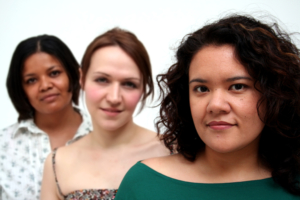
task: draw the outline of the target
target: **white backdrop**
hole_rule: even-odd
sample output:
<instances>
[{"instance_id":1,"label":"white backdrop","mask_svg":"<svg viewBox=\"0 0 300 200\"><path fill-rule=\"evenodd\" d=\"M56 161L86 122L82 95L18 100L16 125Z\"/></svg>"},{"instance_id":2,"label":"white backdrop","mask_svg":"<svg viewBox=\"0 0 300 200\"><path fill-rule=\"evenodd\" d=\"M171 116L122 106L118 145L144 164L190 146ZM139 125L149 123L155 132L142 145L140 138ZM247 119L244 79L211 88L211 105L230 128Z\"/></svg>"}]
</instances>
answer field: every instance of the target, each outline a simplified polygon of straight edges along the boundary
<instances>
[{"instance_id":1,"label":"white backdrop","mask_svg":"<svg viewBox=\"0 0 300 200\"><path fill-rule=\"evenodd\" d=\"M43 34L49 34L57 36L65 42L70 48L79 62L80 62L86 47L96 36L107 30L117 26L133 32L144 44L149 53L152 65L154 78L157 74L166 70L174 61L174 49L179 43L183 36L198 29L207 22L215 20L230 13L236 12L249 14L253 14L254 16L271 15L276 18L281 26L290 32L300 32L300 0L261 0L257 1L245 0L212 0L208 1L198 0L153 0L149 1L135 0L55 0L48 1L37 0L0 0L0 111L0 128L3 128L17 121L17 114L8 96L5 84L9 65L12 54L16 46L20 41L32 36ZM155 130L153 120L158 114L158 108L145 108L142 113L134 117L134 121L139 124L150 129ZM297 42L299 48L300 35L295 35L293 39Z\"/></svg>"}]
</instances>

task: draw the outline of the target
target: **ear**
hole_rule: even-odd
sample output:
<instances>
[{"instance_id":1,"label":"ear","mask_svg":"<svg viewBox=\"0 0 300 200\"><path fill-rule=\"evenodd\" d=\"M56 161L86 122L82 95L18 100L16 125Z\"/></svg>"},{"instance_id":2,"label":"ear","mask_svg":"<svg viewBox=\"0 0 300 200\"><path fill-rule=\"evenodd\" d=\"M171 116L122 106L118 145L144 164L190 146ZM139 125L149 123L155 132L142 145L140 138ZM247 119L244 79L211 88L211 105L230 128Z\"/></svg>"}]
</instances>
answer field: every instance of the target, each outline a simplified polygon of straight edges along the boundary
<instances>
[{"instance_id":1,"label":"ear","mask_svg":"<svg viewBox=\"0 0 300 200\"><path fill-rule=\"evenodd\" d=\"M82 90L84 90L83 76L82 70L83 69L79 68L79 72L80 76L79 82Z\"/></svg>"}]
</instances>

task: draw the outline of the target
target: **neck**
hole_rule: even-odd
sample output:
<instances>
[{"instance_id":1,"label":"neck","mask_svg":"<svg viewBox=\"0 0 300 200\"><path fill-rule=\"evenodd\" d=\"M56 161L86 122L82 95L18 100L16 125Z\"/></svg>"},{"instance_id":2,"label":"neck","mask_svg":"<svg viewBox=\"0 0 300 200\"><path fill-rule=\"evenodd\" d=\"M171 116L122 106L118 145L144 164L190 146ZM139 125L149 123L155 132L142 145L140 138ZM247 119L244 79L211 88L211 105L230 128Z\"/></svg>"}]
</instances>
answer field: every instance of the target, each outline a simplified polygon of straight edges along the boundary
<instances>
[{"instance_id":1,"label":"neck","mask_svg":"<svg viewBox=\"0 0 300 200\"><path fill-rule=\"evenodd\" d=\"M34 118L35 123L40 129L45 131L49 136L51 135L55 135L56 131L54 130L61 130L66 127L73 124L78 124L77 122L83 121L82 120L80 114L74 110L74 109L71 102L70 105L65 107L65 108L57 112L49 114L47 114L36 112Z\"/></svg>"},{"instance_id":2,"label":"neck","mask_svg":"<svg viewBox=\"0 0 300 200\"><path fill-rule=\"evenodd\" d=\"M211 179L218 182L235 182L251 180L256 180L270 177L271 176L270 172L260 161L258 154L258 143L253 146L245 147L245 148L235 152L226 153L222 153L216 152L206 146L205 150L198 155L197 161L200 168L200 162L202 172L207 175L208 179Z\"/></svg>"},{"instance_id":3,"label":"neck","mask_svg":"<svg viewBox=\"0 0 300 200\"><path fill-rule=\"evenodd\" d=\"M114 130L106 130L98 126L95 126L93 122L93 130L90 135L91 141L91 146L95 147L106 148L106 149L119 147L125 145L129 145L127 144L133 143L136 137L138 126L134 123L132 119L130 121L123 126L118 129Z\"/></svg>"}]
</instances>

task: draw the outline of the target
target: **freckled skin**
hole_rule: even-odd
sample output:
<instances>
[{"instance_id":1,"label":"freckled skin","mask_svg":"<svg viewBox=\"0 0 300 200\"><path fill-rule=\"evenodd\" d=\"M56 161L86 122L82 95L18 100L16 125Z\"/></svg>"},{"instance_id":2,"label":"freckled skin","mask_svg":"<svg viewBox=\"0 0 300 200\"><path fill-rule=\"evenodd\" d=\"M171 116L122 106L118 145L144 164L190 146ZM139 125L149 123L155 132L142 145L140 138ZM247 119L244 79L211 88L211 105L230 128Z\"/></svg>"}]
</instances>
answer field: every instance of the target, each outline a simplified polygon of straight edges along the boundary
<instances>
[{"instance_id":1,"label":"freckled skin","mask_svg":"<svg viewBox=\"0 0 300 200\"><path fill-rule=\"evenodd\" d=\"M228 45L222 46L209 46L202 49L194 56L190 65L189 74L189 80L201 79L207 82L192 82L189 89L190 97L190 104L191 112L196 129L200 137L206 145L206 149L218 152L227 153L237 151L246 148L253 149L257 148L259 140L259 136L264 126L258 115L256 106L261 95L254 87L252 79L243 65L238 62L234 55L234 48ZM213 130L208 124L213 121L223 121L232 124L231 128L224 130ZM227 80L234 77L246 77L246 78L230 81ZM243 89L239 89L240 85L244 85Z\"/></svg>"}]
</instances>

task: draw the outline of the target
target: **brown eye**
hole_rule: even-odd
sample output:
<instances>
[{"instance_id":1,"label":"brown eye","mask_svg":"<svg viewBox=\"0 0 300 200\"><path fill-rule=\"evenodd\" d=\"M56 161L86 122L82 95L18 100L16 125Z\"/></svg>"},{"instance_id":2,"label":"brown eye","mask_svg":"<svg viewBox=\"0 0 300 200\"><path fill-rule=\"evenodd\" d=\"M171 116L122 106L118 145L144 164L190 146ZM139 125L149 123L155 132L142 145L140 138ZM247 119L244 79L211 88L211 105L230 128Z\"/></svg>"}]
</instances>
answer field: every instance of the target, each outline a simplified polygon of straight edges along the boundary
<instances>
[{"instance_id":1,"label":"brown eye","mask_svg":"<svg viewBox=\"0 0 300 200\"><path fill-rule=\"evenodd\" d=\"M95 78L95 82L102 83L107 83L108 82L107 78L101 77L96 79Z\"/></svg>"},{"instance_id":2,"label":"brown eye","mask_svg":"<svg viewBox=\"0 0 300 200\"><path fill-rule=\"evenodd\" d=\"M231 89L234 90L241 90L245 88L245 85L243 84L235 84L231 86Z\"/></svg>"},{"instance_id":3,"label":"brown eye","mask_svg":"<svg viewBox=\"0 0 300 200\"><path fill-rule=\"evenodd\" d=\"M28 84L32 84L36 82L36 79L35 78L31 78L25 81L27 82L24 83Z\"/></svg>"},{"instance_id":4,"label":"brown eye","mask_svg":"<svg viewBox=\"0 0 300 200\"><path fill-rule=\"evenodd\" d=\"M54 72L53 70L50 74L50 76L54 77L57 76L62 72L56 70Z\"/></svg>"},{"instance_id":5,"label":"brown eye","mask_svg":"<svg viewBox=\"0 0 300 200\"><path fill-rule=\"evenodd\" d=\"M124 86L131 88L137 88L136 84L135 84L131 82L126 82L125 81Z\"/></svg>"},{"instance_id":6,"label":"brown eye","mask_svg":"<svg viewBox=\"0 0 300 200\"><path fill-rule=\"evenodd\" d=\"M208 92L209 91L207 87L205 86L197 86L197 88L196 86L194 90L197 92L204 93L204 92Z\"/></svg>"}]
</instances>

